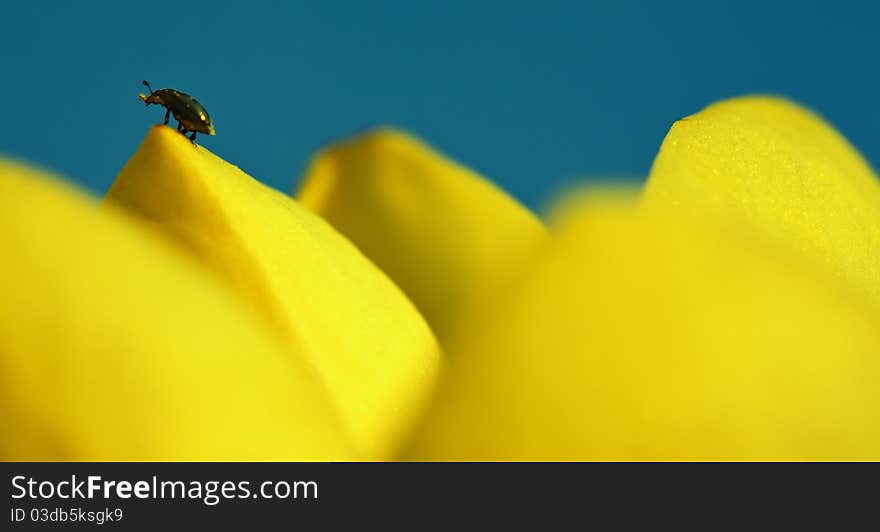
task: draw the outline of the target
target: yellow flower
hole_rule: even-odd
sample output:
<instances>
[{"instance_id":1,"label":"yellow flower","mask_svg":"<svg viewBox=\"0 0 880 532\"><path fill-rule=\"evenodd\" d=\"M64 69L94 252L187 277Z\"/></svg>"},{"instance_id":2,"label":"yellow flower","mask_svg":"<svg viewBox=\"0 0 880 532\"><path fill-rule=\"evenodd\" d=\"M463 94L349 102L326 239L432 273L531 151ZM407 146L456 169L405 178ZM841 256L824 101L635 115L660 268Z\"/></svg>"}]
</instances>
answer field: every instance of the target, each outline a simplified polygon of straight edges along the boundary
<instances>
[{"instance_id":1,"label":"yellow flower","mask_svg":"<svg viewBox=\"0 0 880 532\"><path fill-rule=\"evenodd\" d=\"M743 98L720 103L675 124L664 142L640 200L625 191L570 197L553 215L554 225L533 261L498 261L492 274L509 280L471 299L470 309L452 308L459 327L446 343L449 364L430 409L403 457L431 459L880 459L880 300L880 191L876 177L852 147L817 116L788 102L771 98ZM536 249L537 235L516 209L492 190L456 196L436 192L435 183L444 182L443 191L464 189L471 175L444 166L410 140L381 132L321 154L299 197L347 235L378 264L411 265L401 285L417 303L445 295L419 290L452 282L441 272L420 267L428 242L438 243L435 227L419 221L439 219L456 230L445 248L430 253L458 266L450 275L471 271L472 241L487 243L486 254ZM390 230L395 239L381 241Z\"/></svg>"},{"instance_id":2,"label":"yellow flower","mask_svg":"<svg viewBox=\"0 0 880 532\"><path fill-rule=\"evenodd\" d=\"M327 223L286 196L267 187L202 148L195 148L182 136L166 126L153 128L133 158L128 162L107 194L106 203L119 205L172 238L201 263L236 290L242 300L274 328L314 371L317 380L329 391L355 445L365 458L388 458L410 424L419 414L433 386L440 361L439 349L428 326L409 301L387 277Z\"/></svg>"},{"instance_id":3,"label":"yellow flower","mask_svg":"<svg viewBox=\"0 0 880 532\"><path fill-rule=\"evenodd\" d=\"M523 267L546 238L546 229L534 215L480 176L434 152L413 138L395 130L379 129L349 142L342 142L328 148L316 156L309 168L297 198L303 205L315 211L350 239L381 268L391 276L419 308L443 343L454 332L459 315L475 292L504 283L500 277Z\"/></svg>"},{"instance_id":4,"label":"yellow flower","mask_svg":"<svg viewBox=\"0 0 880 532\"><path fill-rule=\"evenodd\" d=\"M812 113L777 98L745 98L722 102L672 126L641 195L615 190L571 193L551 212L549 228L489 182L396 130L380 130L327 148L316 156L295 199L276 193L168 128L154 127L99 206L54 179L15 163L0 163L0 274L6 290L0 301L0 459L253 460L454 459L880 459L880 260L880 189L872 170L843 138Z\"/></svg>"},{"instance_id":5,"label":"yellow flower","mask_svg":"<svg viewBox=\"0 0 880 532\"><path fill-rule=\"evenodd\" d=\"M0 163L0 276L3 288L0 309L0 454L4 460L139 460L336 459L355 456L326 390L320 386L300 352L285 347L262 321L255 318L229 291L181 253L156 238L116 209L99 210L87 197L18 164Z\"/></svg>"}]
</instances>

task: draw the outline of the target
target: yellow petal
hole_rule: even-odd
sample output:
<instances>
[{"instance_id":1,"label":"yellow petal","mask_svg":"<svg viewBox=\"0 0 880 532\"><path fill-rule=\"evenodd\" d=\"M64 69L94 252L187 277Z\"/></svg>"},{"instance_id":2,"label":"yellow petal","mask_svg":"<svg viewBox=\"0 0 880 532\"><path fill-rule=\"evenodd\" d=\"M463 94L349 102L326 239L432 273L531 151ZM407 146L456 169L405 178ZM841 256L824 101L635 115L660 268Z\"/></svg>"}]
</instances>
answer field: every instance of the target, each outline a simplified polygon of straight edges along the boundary
<instances>
[{"instance_id":1,"label":"yellow petal","mask_svg":"<svg viewBox=\"0 0 880 532\"><path fill-rule=\"evenodd\" d=\"M199 266L116 210L99 210L96 202L24 166L0 160L0 286L0 460L346 460L355 456L331 400L299 353L291 352L262 321L253 319L228 288L214 280Z\"/></svg>"},{"instance_id":2,"label":"yellow petal","mask_svg":"<svg viewBox=\"0 0 880 532\"><path fill-rule=\"evenodd\" d=\"M402 288L423 313L442 343L447 343L466 301L488 292L490 287L503 285L504 279L520 269L546 236L544 227L530 212L493 185L473 172L445 158L406 134L391 129L381 129L328 147L313 160L297 196L304 205L318 213L349 238Z\"/></svg>"},{"instance_id":3,"label":"yellow petal","mask_svg":"<svg viewBox=\"0 0 880 532\"><path fill-rule=\"evenodd\" d=\"M876 176L858 153L843 137L816 115L787 101L766 97L749 97L731 100L714 105L693 116L675 123L665 140L653 167L644 196L644 208L676 211L695 218L700 223L719 223L748 227L823 266L829 276L847 281L856 290L869 293L880 299L880 192Z\"/></svg>"},{"instance_id":4,"label":"yellow petal","mask_svg":"<svg viewBox=\"0 0 880 532\"><path fill-rule=\"evenodd\" d=\"M750 235L707 230L691 221L638 213L632 206L609 203L586 207L559 228L552 245L493 316L473 324L469 337L450 351L449 364L432 409L406 456L415 459L587 459L591 460L816 459L880 459L880 313L871 299L854 293L840 283L828 283L797 258L756 241Z\"/></svg>"},{"instance_id":5,"label":"yellow petal","mask_svg":"<svg viewBox=\"0 0 880 532\"><path fill-rule=\"evenodd\" d=\"M317 216L281 193L266 187L203 148L197 147L168 127L154 127L120 174L107 195L107 203L121 206L154 224L160 231L176 240L230 284L287 339L290 345L304 353L333 396L357 446L366 458L386 458L420 412L435 379L440 359L437 344L423 318L398 288L348 241Z\"/></svg>"}]
</instances>

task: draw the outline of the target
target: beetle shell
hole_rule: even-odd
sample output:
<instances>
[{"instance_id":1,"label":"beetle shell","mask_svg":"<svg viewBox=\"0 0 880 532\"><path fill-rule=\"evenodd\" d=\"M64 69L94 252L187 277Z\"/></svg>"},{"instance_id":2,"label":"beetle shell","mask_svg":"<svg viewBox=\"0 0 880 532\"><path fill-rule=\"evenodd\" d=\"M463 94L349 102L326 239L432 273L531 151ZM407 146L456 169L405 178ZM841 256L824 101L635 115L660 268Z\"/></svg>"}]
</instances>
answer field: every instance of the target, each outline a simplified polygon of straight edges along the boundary
<instances>
[{"instance_id":1,"label":"beetle shell","mask_svg":"<svg viewBox=\"0 0 880 532\"><path fill-rule=\"evenodd\" d=\"M173 89L163 88L153 92L148 96L141 98L147 103L158 104L168 109L174 117L186 130L215 135L215 131L211 120L206 110L196 99L189 95Z\"/></svg>"}]
</instances>

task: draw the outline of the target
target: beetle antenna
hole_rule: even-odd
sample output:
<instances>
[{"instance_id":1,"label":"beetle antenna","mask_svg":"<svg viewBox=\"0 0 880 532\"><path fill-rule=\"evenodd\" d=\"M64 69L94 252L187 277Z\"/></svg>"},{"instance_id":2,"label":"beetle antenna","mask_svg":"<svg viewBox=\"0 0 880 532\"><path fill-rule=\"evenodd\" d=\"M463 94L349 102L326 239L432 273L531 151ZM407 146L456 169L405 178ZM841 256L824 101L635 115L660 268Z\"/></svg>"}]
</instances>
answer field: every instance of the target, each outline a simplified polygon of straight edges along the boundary
<instances>
[{"instance_id":1,"label":"beetle antenna","mask_svg":"<svg viewBox=\"0 0 880 532\"><path fill-rule=\"evenodd\" d=\"M142 80L142 84L147 87L151 94L154 92L151 87L149 83L145 80Z\"/></svg>"}]
</instances>

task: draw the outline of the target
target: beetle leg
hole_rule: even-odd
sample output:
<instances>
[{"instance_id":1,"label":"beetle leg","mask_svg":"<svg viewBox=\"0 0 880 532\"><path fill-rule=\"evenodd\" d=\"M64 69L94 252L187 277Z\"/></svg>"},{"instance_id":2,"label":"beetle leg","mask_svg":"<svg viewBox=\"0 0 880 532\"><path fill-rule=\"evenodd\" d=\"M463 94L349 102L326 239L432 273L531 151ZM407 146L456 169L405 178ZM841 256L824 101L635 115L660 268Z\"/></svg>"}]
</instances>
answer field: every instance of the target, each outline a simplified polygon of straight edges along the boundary
<instances>
[{"instance_id":1,"label":"beetle leg","mask_svg":"<svg viewBox=\"0 0 880 532\"><path fill-rule=\"evenodd\" d=\"M169 121L170 109L167 109L165 115L163 125L167 125Z\"/></svg>"},{"instance_id":2,"label":"beetle leg","mask_svg":"<svg viewBox=\"0 0 880 532\"><path fill-rule=\"evenodd\" d=\"M189 137L192 143L195 144L196 134L196 133L197 132L193 131L190 137Z\"/></svg>"}]
</instances>

